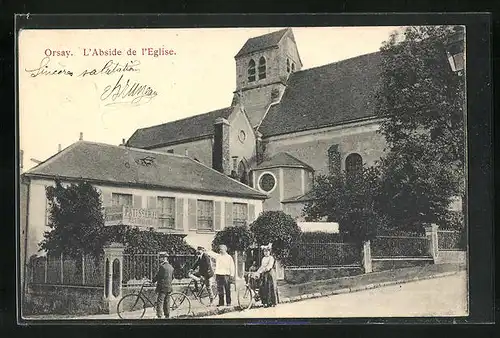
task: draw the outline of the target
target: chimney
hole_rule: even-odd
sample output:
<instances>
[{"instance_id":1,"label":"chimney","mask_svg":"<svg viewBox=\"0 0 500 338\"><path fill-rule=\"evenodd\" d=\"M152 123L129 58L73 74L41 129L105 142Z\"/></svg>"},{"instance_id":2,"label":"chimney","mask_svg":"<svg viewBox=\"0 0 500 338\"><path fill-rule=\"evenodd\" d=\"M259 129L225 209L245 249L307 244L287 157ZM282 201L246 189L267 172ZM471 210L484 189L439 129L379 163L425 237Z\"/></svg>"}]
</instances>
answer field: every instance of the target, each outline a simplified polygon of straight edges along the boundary
<instances>
[{"instance_id":1,"label":"chimney","mask_svg":"<svg viewBox=\"0 0 500 338\"><path fill-rule=\"evenodd\" d=\"M212 168L226 175L230 175L231 173L230 163L229 142L229 123L226 119L222 118L217 118L214 124L214 140L212 154Z\"/></svg>"},{"instance_id":2,"label":"chimney","mask_svg":"<svg viewBox=\"0 0 500 338\"><path fill-rule=\"evenodd\" d=\"M61 152L62 148L61 144L58 144L58 152Z\"/></svg>"},{"instance_id":3,"label":"chimney","mask_svg":"<svg viewBox=\"0 0 500 338\"><path fill-rule=\"evenodd\" d=\"M122 144L121 142L120 146L125 146L126 142L124 138L122 138Z\"/></svg>"},{"instance_id":4,"label":"chimney","mask_svg":"<svg viewBox=\"0 0 500 338\"><path fill-rule=\"evenodd\" d=\"M83 132L80 132L80 135L79 140L82 141L83 139Z\"/></svg>"},{"instance_id":5,"label":"chimney","mask_svg":"<svg viewBox=\"0 0 500 338\"><path fill-rule=\"evenodd\" d=\"M20 159L19 157L20 165L20 172L23 172L23 155L24 151L22 150L20 150Z\"/></svg>"}]
</instances>

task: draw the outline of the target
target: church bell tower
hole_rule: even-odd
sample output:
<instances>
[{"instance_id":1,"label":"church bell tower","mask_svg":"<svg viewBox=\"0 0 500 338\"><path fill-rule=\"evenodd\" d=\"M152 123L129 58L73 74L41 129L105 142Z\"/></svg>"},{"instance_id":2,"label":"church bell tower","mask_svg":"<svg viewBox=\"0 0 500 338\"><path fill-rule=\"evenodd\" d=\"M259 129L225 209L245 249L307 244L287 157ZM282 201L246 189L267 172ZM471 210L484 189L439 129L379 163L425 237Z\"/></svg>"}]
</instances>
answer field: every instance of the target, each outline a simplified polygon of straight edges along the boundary
<instances>
[{"instance_id":1,"label":"church bell tower","mask_svg":"<svg viewBox=\"0 0 500 338\"><path fill-rule=\"evenodd\" d=\"M287 80L291 73L301 70L302 65L293 33L291 27L249 39L235 56L236 66L236 87L235 96L232 103L239 101L244 105L252 127L258 126L271 104L280 100L286 87Z\"/></svg>"}]
</instances>

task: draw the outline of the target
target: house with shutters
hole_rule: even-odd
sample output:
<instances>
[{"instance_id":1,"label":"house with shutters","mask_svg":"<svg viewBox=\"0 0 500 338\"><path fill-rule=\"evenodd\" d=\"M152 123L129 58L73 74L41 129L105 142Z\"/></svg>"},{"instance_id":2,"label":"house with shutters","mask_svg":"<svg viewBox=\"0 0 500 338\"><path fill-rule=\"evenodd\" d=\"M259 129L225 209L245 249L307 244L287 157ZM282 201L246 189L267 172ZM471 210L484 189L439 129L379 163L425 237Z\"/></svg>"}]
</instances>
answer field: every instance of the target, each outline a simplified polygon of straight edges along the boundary
<instances>
[{"instance_id":1,"label":"house with shutters","mask_svg":"<svg viewBox=\"0 0 500 338\"><path fill-rule=\"evenodd\" d=\"M381 81L382 63L380 52L359 56L313 68L304 69L295 37L291 28L287 28L249 39L235 55L236 83L232 101L227 107L175 121L136 130L126 143L130 147L177 154L184 154L270 196L263 203L263 210L283 210L299 221L303 220L302 209L310 198L309 193L313 185L315 175L360 170L363 165L370 166L382 156L386 144L382 135L378 133L381 121L376 112L376 95Z\"/></svg>"},{"instance_id":2,"label":"house with shutters","mask_svg":"<svg viewBox=\"0 0 500 338\"><path fill-rule=\"evenodd\" d=\"M28 257L34 254L40 254L38 245L47 229L49 210L45 190L47 186L54 185L56 177L64 184L69 184L84 180L90 183L100 192L105 219L105 225L126 224L144 229L153 229L164 233L181 235L193 246L201 245L210 248L211 242L216 232L226 227L251 223L260 213L267 195L225 175L187 156L148 150L90 142L81 140L62 150L42 163L22 174L21 185L25 199L21 217L23 221L23 256Z\"/></svg>"}]
</instances>

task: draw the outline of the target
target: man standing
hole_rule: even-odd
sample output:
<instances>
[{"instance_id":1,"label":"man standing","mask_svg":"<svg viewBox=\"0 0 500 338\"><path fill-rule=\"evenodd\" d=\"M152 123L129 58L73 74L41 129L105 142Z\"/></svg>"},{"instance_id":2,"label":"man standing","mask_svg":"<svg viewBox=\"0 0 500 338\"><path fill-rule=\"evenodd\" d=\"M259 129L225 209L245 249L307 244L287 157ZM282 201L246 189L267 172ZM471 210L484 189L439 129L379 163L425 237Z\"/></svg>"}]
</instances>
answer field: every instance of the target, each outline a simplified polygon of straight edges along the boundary
<instances>
[{"instance_id":1,"label":"man standing","mask_svg":"<svg viewBox=\"0 0 500 338\"><path fill-rule=\"evenodd\" d=\"M214 275L214 272L212 268L210 256L205 252L205 248L199 246L197 249L197 259L195 263L191 269L192 272L197 268L199 270L189 275L194 280L195 286L195 290L198 291L198 283L199 277L202 277L207 289L210 301L210 305L212 305L214 299L214 295L212 289L212 282L211 280Z\"/></svg>"},{"instance_id":2,"label":"man standing","mask_svg":"<svg viewBox=\"0 0 500 338\"><path fill-rule=\"evenodd\" d=\"M158 293L156 307L157 318L161 318L165 315L165 318L169 318L170 314L170 294L172 291L172 281L173 277L174 269L169 263L167 253L163 252L159 253L160 264L159 269L156 275L151 282L157 283L156 289L157 295Z\"/></svg>"},{"instance_id":3,"label":"man standing","mask_svg":"<svg viewBox=\"0 0 500 338\"><path fill-rule=\"evenodd\" d=\"M220 253L216 259L216 264L215 271L218 293L219 301L218 306L224 306L224 293L226 300L226 305L229 306L231 305L231 296L230 285L231 281L235 276L235 267L233 259L227 252L227 248L226 245L219 245Z\"/></svg>"}]
</instances>

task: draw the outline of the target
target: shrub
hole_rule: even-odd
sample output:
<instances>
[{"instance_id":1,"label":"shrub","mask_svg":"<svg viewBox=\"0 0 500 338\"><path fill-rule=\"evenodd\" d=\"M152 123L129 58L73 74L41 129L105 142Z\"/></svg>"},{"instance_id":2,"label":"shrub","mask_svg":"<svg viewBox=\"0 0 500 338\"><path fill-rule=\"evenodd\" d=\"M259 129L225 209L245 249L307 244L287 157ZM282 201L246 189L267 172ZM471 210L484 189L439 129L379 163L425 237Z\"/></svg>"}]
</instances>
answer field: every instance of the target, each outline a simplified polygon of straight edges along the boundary
<instances>
[{"instance_id":1,"label":"shrub","mask_svg":"<svg viewBox=\"0 0 500 338\"><path fill-rule=\"evenodd\" d=\"M146 231L124 225L105 227L105 236L106 242L117 242L122 243L126 246L125 253L129 254L140 253L155 253L163 250L169 254L186 255L195 255L195 250L186 243L182 236L173 234L166 234L152 230Z\"/></svg>"},{"instance_id":2,"label":"shrub","mask_svg":"<svg viewBox=\"0 0 500 338\"><path fill-rule=\"evenodd\" d=\"M285 263L289 257L290 249L300 238L301 230L293 218L282 211L263 211L260 215L250 226L251 231L254 233L256 242L259 245L266 245L272 242L272 251L274 256Z\"/></svg>"},{"instance_id":3,"label":"shrub","mask_svg":"<svg viewBox=\"0 0 500 338\"><path fill-rule=\"evenodd\" d=\"M378 195L379 183L378 172L377 168L371 167L362 170L356 173L351 173L343 172L338 174L325 176L321 175L315 178L315 182L311 192L312 200L306 203L303 213L307 221L314 221L325 219L329 222L338 222L340 232L349 236L353 241L360 242L372 238L381 224L385 224L385 220L375 207Z\"/></svg>"},{"instance_id":4,"label":"shrub","mask_svg":"<svg viewBox=\"0 0 500 338\"><path fill-rule=\"evenodd\" d=\"M228 227L218 232L212 242L212 250L218 252L218 246L222 244L226 245L230 254L234 253L236 251L245 251L254 243L255 239L254 234L251 232L249 227L245 225L246 226L236 226Z\"/></svg>"}]
</instances>

